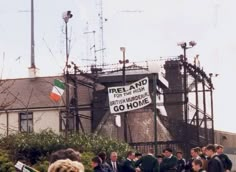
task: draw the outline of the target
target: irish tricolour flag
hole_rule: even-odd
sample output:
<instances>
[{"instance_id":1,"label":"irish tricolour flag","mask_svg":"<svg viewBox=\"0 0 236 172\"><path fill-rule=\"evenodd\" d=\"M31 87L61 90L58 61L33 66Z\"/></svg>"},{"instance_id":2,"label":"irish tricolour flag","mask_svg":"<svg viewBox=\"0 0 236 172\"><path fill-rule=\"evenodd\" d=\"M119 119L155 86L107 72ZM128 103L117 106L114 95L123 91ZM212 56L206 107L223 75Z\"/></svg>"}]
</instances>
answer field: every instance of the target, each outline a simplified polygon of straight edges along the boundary
<instances>
[{"instance_id":1,"label":"irish tricolour flag","mask_svg":"<svg viewBox=\"0 0 236 172\"><path fill-rule=\"evenodd\" d=\"M55 101L59 101L64 92L65 88L65 86L63 82L61 80L55 79L54 81L54 85L51 93L50 94L50 98Z\"/></svg>"}]
</instances>

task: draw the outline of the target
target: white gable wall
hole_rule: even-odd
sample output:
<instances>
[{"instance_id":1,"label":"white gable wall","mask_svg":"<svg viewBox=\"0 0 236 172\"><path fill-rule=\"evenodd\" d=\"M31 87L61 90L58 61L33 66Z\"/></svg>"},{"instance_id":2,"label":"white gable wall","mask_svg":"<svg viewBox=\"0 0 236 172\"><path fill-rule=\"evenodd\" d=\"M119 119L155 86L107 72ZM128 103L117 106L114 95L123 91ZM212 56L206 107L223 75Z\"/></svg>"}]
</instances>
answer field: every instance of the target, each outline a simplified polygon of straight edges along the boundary
<instances>
[{"instance_id":1,"label":"white gable wall","mask_svg":"<svg viewBox=\"0 0 236 172\"><path fill-rule=\"evenodd\" d=\"M60 121L59 110L29 110L29 112L33 112L33 131L35 132L39 132L46 129L50 129L56 133L60 134ZM4 135L19 132L19 125L20 121L19 116L20 111L9 111L8 114L8 130L7 127L7 115L5 112L1 112L0 115L0 135ZM91 131L91 119L87 119L81 118L81 121L83 125L83 127L86 133L90 133ZM88 109L84 111L80 111L79 113L85 115L89 117L91 117L91 113Z\"/></svg>"},{"instance_id":2,"label":"white gable wall","mask_svg":"<svg viewBox=\"0 0 236 172\"><path fill-rule=\"evenodd\" d=\"M42 111L33 111L33 128L34 132L40 132L41 130L48 129L52 129L54 132L59 133L59 114L58 110L44 111L46 110ZM19 112L8 112L8 132L9 134L18 132L19 130ZM0 115L0 134L2 135L6 135L7 133L7 114L2 112Z\"/></svg>"},{"instance_id":3,"label":"white gable wall","mask_svg":"<svg viewBox=\"0 0 236 172\"><path fill-rule=\"evenodd\" d=\"M55 111L37 111L33 112L33 122L34 120L33 126L34 132L40 132L41 130L48 129L52 129L55 133L59 133L59 126L60 122L59 111L57 110L53 110Z\"/></svg>"},{"instance_id":4,"label":"white gable wall","mask_svg":"<svg viewBox=\"0 0 236 172\"><path fill-rule=\"evenodd\" d=\"M1 113L0 116L0 135L5 135L7 130L6 123L6 114L5 113Z\"/></svg>"}]
</instances>

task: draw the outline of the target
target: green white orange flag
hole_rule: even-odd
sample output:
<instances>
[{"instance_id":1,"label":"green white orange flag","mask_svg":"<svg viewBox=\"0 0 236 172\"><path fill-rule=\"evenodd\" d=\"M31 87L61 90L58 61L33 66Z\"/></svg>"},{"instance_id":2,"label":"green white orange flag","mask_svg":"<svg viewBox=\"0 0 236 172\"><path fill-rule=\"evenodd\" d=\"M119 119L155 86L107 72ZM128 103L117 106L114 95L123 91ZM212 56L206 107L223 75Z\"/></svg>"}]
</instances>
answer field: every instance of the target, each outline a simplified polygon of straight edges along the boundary
<instances>
[{"instance_id":1,"label":"green white orange flag","mask_svg":"<svg viewBox=\"0 0 236 172\"><path fill-rule=\"evenodd\" d=\"M61 80L55 79L54 81L54 85L51 93L50 94L50 98L55 101L59 101L64 92L65 88L65 86L63 82Z\"/></svg>"}]
</instances>

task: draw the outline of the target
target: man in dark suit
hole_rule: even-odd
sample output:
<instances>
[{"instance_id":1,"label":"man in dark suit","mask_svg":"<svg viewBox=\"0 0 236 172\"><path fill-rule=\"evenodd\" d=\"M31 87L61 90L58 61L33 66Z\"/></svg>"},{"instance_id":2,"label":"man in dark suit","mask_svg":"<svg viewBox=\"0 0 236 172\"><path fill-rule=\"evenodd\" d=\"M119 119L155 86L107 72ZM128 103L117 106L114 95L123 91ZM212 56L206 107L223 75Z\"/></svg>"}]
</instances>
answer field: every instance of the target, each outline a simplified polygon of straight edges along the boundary
<instances>
[{"instance_id":1,"label":"man in dark suit","mask_svg":"<svg viewBox=\"0 0 236 172\"><path fill-rule=\"evenodd\" d=\"M136 171L133 165L133 160L135 157L135 153L133 151L129 151L127 154L127 158L123 163L123 169L122 167L123 172L135 172Z\"/></svg>"},{"instance_id":2,"label":"man in dark suit","mask_svg":"<svg viewBox=\"0 0 236 172\"><path fill-rule=\"evenodd\" d=\"M104 171L105 172L112 172L112 170L110 166L106 161L106 153L104 152L100 152L99 154L98 152L98 157L100 157L102 161L102 164L101 165Z\"/></svg>"},{"instance_id":3,"label":"man in dark suit","mask_svg":"<svg viewBox=\"0 0 236 172\"><path fill-rule=\"evenodd\" d=\"M118 157L117 152L111 152L110 156L110 160L107 162L110 166L112 170L112 172L122 172L122 166L121 165L117 160Z\"/></svg>"},{"instance_id":4,"label":"man in dark suit","mask_svg":"<svg viewBox=\"0 0 236 172\"><path fill-rule=\"evenodd\" d=\"M153 153L153 149L150 149L148 154L144 156L143 156L138 160L135 162L135 167L139 167L140 168L142 172L154 172L158 170L158 162L156 158L154 157Z\"/></svg>"},{"instance_id":5,"label":"man in dark suit","mask_svg":"<svg viewBox=\"0 0 236 172\"><path fill-rule=\"evenodd\" d=\"M177 160L178 158L177 163L177 172L181 172L184 171L186 162L184 158L183 157L183 153L181 151L177 151L179 152L176 152Z\"/></svg>"},{"instance_id":6,"label":"man in dark suit","mask_svg":"<svg viewBox=\"0 0 236 172\"><path fill-rule=\"evenodd\" d=\"M163 150L164 156L165 156L163 160L160 165L160 172L176 172L177 170L177 158L171 153L173 152L172 149L168 148L167 148Z\"/></svg>"},{"instance_id":7,"label":"man in dark suit","mask_svg":"<svg viewBox=\"0 0 236 172\"><path fill-rule=\"evenodd\" d=\"M210 144L206 147L206 154L210 159L208 160L207 171L208 172L224 172L224 170L223 165L221 161L216 153L216 149L214 145Z\"/></svg>"},{"instance_id":8,"label":"man in dark suit","mask_svg":"<svg viewBox=\"0 0 236 172\"><path fill-rule=\"evenodd\" d=\"M221 145L217 145L216 148L217 154L221 161L222 161L224 168L226 172L230 172L232 168L232 162L227 155L223 153L224 149L225 148Z\"/></svg>"}]
</instances>

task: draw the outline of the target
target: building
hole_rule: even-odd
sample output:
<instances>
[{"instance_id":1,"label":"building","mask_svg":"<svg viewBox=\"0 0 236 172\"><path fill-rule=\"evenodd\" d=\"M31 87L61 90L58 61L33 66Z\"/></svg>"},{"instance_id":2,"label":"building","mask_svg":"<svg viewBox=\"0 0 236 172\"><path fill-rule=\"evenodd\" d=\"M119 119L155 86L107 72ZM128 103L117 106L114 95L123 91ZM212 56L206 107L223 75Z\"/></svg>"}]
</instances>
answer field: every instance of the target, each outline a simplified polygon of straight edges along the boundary
<instances>
[{"instance_id":1,"label":"building","mask_svg":"<svg viewBox=\"0 0 236 172\"><path fill-rule=\"evenodd\" d=\"M107 89L114 86L121 86L123 81L122 76L122 70L118 70L103 74L98 75L98 82L103 85L104 85L104 89L100 90L96 90L94 93L94 99L93 106L94 110L93 115L94 116L92 126L94 132L118 139L125 140L129 143L146 142L154 142L154 126L153 103L143 108L125 113L117 114L111 114L109 108L108 98L108 94ZM132 65L126 68L126 86L145 77L149 77L149 89L150 95L152 95L153 89L153 74L146 69L135 65ZM167 141L172 140L172 136L159 119L158 116L157 123L157 139L160 141ZM156 87L163 89L168 88L168 83L163 77L161 73L158 73L157 83ZM117 116L121 117L121 126L115 125L115 120ZM127 118L124 119L126 114ZM163 101L161 105L163 107ZM160 108L160 106L157 107Z\"/></svg>"},{"instance_id":2,"label":"building","mask_svg":"<svg viewBox=\"0 0 236 172\"><path fill-rule=\"evenodd\" d=\"M76 131L99 134L126 141L135 147L145 152L147 147L153 147L155 135L160 146L159 151L167 146L171 147L175 150L185 150L187 152L191 147L204 145L214 142L213 128L213 120L211 112L213 107L206 103L208 99L211 100L212 88L211 82L202 69L189 63L184 62L180 59L174 60L167 60L164 65L165 73L157 73L157 85L153 86L153 75L148 68L142 67L134 64L126 67L126 84L130 84L145 77L149 77L149 91L152 99L154 88L158 88L157 104L158 112L157 118L154 120L153 103L144 108L120 114L111 114L109 108L107 87L118 86L123 85L122 69L106 72L98 72L90 74L79 73L78 75L70 74L69 86L70 98L70 114L68 117L68 129L71 131ZM0 134L9 134L13 132L37 132L44 129L51 129L57 133L61 133L65 129L66 111L65 93L59 102L55 102L50 99L49 95L52 89L54 79L64 80L63 76L56 76L54 77L38 77L1 81L0 100ZM187 84L185 89L183 70L186 67L187 75ZM157 122L157 130L154 129ZM75 102L78 96L78 103ZM78 107L78 115L76 113ZM166 113L161 112L166 111Z\"/></svg>"},{"instance_id":3,"label":"building","mask_svg":"<svg viewBox=\"0 0 236 172\"><path fill-rule=\"evenodd\" d=\"M65 95L64 93L60 101L55 102L49 98L50 92L52 91L54 79L59 79L63 81L65 79L61 76L57 76L53 77L44 77L26 78L18 79L2 80L0 90L0 134L8 134L16 132L38 132L45 129L51 129L55 132L58 133L62 132L65 128ZM80 75L77 76L78 88L78 95L79 99L78 104L79 119L77 116L77 123L74 119L77 115L70 115L68 120L69 122L69 130L76 130L76 125L80 125L78 129L83 130L88 133L92 132L91 131L91 103L93 98L92 95L94 83L92 80L87 77ZM75 99L74 94L75 88L72 81L69 85L70 89L70 95L71 99L70 104L72 114L74 113L73 102Z\"/></svg>"}]
</instances>

